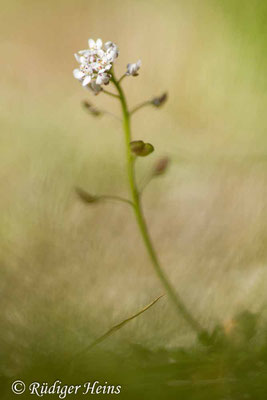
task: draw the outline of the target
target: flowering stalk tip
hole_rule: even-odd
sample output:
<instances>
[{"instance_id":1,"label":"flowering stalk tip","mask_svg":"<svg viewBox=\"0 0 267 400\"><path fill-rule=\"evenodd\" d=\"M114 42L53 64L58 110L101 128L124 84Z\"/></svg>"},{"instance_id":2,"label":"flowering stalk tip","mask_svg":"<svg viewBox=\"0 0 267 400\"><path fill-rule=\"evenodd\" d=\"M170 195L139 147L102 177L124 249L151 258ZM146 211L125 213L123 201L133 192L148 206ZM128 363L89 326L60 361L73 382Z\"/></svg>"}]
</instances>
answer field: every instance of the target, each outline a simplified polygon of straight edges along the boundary
<instances>
[{"instance_id":1,"label":"flowering stalk tip","mask_svg":"<svg viewBox=\"0 0 267 400\"><path fill-rule=\"evenodd\" d=\"M76 60L79 64L79 68L74 69L73 73L74 77L80 81L84 87L89 87L96 93L100 93L102 85L107 85L109 82L112 76L109 71L110 71L119 53L118 48L114 43L110 41L105 43L103 47L102 39L98 39L95 41L92 39L88 39L88 49L78 51L78 53L74 54Z\"/></svg>"}]
</instances>

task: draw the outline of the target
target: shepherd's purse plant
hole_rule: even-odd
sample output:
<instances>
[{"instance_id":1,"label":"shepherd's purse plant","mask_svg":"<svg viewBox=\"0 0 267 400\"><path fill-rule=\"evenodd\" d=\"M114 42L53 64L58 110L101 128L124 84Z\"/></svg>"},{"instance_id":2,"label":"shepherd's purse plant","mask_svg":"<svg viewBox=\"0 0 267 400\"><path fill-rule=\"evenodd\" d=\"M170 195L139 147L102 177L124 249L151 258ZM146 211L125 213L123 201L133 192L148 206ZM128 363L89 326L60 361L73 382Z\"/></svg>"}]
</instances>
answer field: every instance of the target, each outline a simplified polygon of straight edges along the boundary
<instances>
[{"instance_id":1,"label":"shepherd's purse plant","mask_svg":"<svg viewBox=\"0 0 267 400\"><path fill-rule=\"evenodd\" d=\"M145 101L130 110L122 85L123 80L128 77L137 77L141 66L141 60L127 65L125 73L118 79L115 74L114 64L119 55L119 51L117 45L110 41L103 44L101 39L94 40L89 38L87 49L79 51L75 54L75 58L78 63L78 68L74 69L73 74L75 78L81 82L82 86L98 95L102 93L113 97L120 102L123 119L123 127L125 142L125 150L127 174L129 185L130 199L114 196L99 195L99 196L92 195L84 190L79 188L77 192L82 200L87 203L92 203L101 201L110 198L125 202L132 207L143 242L151 261L154 270L178 314L181 315L198 336L201 341L205 341L208 336L206 332L185 305L178 293L168 278L161 265L156 251L152 242L144 214L142 203L142 189L138 187L136 177L135 164L138 157L146 157L154 151L153 145L142 140L133 140L131 129L131 120L133 115L142 108L150 105L157 108L161 107L167 100L167 94L165 93L158 97ZM167 158L161 158L154 166L149 179L162 175L166 171L169 161ZM104 112L97 109L87 101L83 103L90 113L97 116ZM109 85L113 85L115 92L111 92L105 89Z\"/></svg>"}]
</instances>

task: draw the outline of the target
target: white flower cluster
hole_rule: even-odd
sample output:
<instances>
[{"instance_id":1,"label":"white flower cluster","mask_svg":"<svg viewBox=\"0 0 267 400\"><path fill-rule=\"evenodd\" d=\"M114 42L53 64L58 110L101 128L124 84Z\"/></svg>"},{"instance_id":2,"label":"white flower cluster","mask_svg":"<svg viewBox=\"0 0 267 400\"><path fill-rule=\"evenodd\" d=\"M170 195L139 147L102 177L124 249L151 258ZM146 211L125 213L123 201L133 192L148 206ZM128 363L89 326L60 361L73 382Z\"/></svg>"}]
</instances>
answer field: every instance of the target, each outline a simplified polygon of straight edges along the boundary
<instances>
[{"instance_id":1,"label":"white flower cluster","mask_svg":"<svg viewBox=\"0 0 267 400\"><path fill-rule=\"evenodd\" d=\"M111 75L108 71L112 68L113 63L118 56L119 52L117 47L114 43L110 41L105 43L103 48L103 44L101 39L97 39L96 42L92 39L88 40L89 49L79 51L74 55L80 66L76 69L73 72L74 77L80 81L81 81L83 86L87 86L89 84L92 89L97 93L101 90L101 85L105 85L108 84L111 77Z\"/></svg>"},{"instance_id":2,"label":"white flower cluster","mask_svg":"<svg viewBox=\"0 0 267 400\"><path fill-rule=\"evenodd\" d=\"M84 50L78 51L74 56L79 64L79 68L74 69L73 73L74 77L80 81L84 87L92 89L95 94L98 94L102 89L101 85L107 85L112 77L110 71L116 58L117 58L119 53L117 45L110 41L106 42L104 45L101 39L94 40L89 38L88 43L89 48ZM127 69L124 76L138 76L138 72L141 66L141 60L139 60L135 63L127 64Z\"/></svg>"}]
</instances>

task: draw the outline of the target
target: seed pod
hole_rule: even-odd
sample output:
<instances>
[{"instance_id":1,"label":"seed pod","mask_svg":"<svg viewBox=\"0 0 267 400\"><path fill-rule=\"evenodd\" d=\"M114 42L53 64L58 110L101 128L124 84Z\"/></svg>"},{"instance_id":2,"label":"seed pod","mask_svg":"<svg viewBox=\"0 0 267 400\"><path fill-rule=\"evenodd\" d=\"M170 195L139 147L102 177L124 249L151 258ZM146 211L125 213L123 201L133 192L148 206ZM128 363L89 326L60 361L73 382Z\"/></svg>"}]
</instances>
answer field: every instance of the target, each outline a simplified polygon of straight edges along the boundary
<instances>
[{"instance_id":1,"label":"seed pod","mask_svg":"<svg viewBox=\"0 0 267 400\"><path fill-rule=\"evenodd\" d=\"M99 197L92 195L89 193L80 188L76 188L76 193L84 203L94 203L98 201L99 201Z\"/></svg>"},{"instance_id":2,"label":"seed pod","mask_svg":"<svg viewBox=\"0 0 267 400\"><path fill-rule=\"evenodd\" d=\"M167 92L166 92L161 95L161 96L153 98L151 102L151 104L155 106L155 107L159 107L163 105L167 100L168 94L167 96Z\"/></svg>"},{"instance_id":3,"label":"seed pod","mask_svg":"<svg viewBox=\"0 0 267 400\"><path fill-rule=\"evenodd\" d=\"M90 103L87 101L83 101L83 105L88 111L90 113L94 116L98 116L102 115L102 112L100 111L96 108Z\"/></svg>"},{"instance_id":4,"label":"seed pod","mask_svg":"<svg viewBox=\"0 0 267 400\"><path fill-rule=\"evenodd\" d=\"M131 151L135 154L137 154L143 150L145 143L141 140L137 140L139 141L133 141L130 143Z\"/></svg>"},{"instance_id":5,"label":"seed pod","mask_svg":"<svg viewBox=\"0 0 267 400\"><path fill-rule=\"evenodd\" d=\"M154 149L153 145L149 143L145 143L141 140L137 140L139 141L132 141L130 144L131 149L132 153L138 156L144 157L150 154L154 151Z\"/></svg>"},{"instance_id":6,"label":"seed pod","mask_svg":"<svg viewBox=\"0 0 267 400\"><path fill-rule=\"evenodd\" d=\"M169 165L170 161L168 157L164 157L164 158L159 159L154 166L153 173L154 176L158 176L164 174Z\"/></svg>"},{"instance_id":7,"label":"seed pod","mask_svg":"<svg viewBox=\"0 0 267 400\"><path fill-rule=\"evenodd\" d=\"M140 156L144 156L143 157L148 155L152 153L154 150L154 149L153 145L149 143L145 143L145 145L140 155Z\"/></svg>"}]
</instances>

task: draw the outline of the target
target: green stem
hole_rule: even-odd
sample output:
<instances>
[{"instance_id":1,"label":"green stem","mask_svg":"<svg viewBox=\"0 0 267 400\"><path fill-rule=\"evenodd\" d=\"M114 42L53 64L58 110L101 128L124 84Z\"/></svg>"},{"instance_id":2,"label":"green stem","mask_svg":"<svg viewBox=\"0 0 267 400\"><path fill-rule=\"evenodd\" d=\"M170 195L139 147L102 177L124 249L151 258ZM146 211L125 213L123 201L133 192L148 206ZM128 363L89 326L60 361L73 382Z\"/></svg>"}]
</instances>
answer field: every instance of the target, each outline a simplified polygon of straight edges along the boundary
<instances>
[{"instance_id":1,"label":"green stem","mask_svg":"<svg viewBox=\"0 0 267 400\"><path fill-rule=\"evenodd\" d=\"M124 73L118 81L118 83L121 83L123 79L127 76L126 72L125 75Z\"/></svg>"},{"instance_id":2,"label":"green stem","mask_svg":"<svg viewBox=\"0 0 267 400\"><path fill-rule=\"evenodd\" d=\"M102 93L103 92L108 95L116 98L119 98L119 96L115 94L104 89L102 89Z\"/></svg>"},{"instance_id":3,"label":"green stem","mask_svg":"<svg viewBox=\"0 0 267 400\"><path fill-rule=\"evenodd\" d=\"M194 331L199 335L206 333L196 319L193 317L184 304L180 297L172 286L160 265L157 254L152 243L144 216L139 192L138 192L135 175L134 160L130 147L131 137L130 112L129 112L124 93L119 83L116 79L113 72L112 74L112 80L118 92L122 108L123 118L123 124L125 135L125 140L127 163L127 167L128 177L134 210L136 218L143 240L145 246L149 255L156 273L167 293L175 306L178 313L184 317L184 318Z\"/></svg>"}]
</instances>

